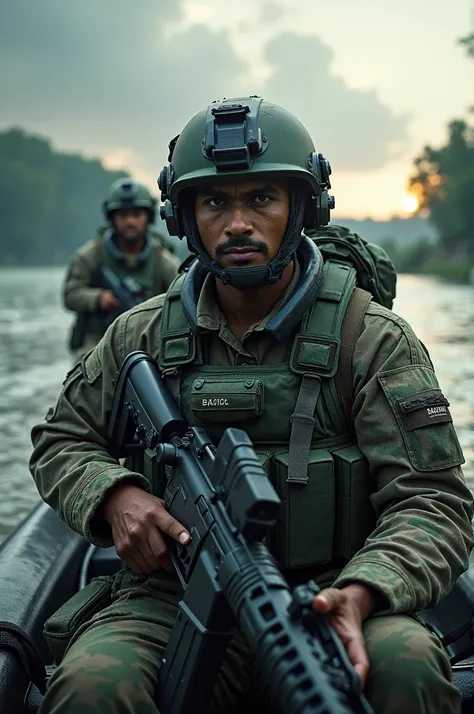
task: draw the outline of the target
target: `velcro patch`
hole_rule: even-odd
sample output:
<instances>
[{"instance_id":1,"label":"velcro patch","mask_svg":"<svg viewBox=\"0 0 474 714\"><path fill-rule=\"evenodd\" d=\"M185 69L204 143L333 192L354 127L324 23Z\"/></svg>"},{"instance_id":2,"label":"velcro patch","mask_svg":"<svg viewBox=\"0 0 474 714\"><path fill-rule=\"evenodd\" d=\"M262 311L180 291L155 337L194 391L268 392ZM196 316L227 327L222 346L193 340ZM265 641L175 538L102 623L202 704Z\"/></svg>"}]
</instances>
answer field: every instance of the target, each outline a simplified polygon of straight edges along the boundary
<instances>
[{"instance_id":1,"label":"velcro patch","mask_svg":"<svg viewBox=\"0 0 474 714\"><path fill-rule=\"evenodd\" d=\"M418 428L441 422L452 422L452 417L449 410L449 402L438 388L431 390L427 390L411 396L407 399L401 400L397 402L401 415L403 424L406 431L411 431Z\"/></svg>"}]
</instances>

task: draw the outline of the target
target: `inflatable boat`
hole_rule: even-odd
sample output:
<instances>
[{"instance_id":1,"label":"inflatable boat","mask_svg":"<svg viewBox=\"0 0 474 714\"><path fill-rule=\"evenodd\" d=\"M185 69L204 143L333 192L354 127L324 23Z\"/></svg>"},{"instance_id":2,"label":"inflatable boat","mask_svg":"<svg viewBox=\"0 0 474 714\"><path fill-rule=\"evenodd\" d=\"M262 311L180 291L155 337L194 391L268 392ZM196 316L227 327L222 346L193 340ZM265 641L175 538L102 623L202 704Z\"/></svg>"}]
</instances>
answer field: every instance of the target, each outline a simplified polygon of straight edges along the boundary
<instances>
[{"instance_id":1,"label":"inflatable boat","mask_svg":"<svg viewBox=\"0 0 474 714\"><path fill-rule=\"evenodd\" d=\"M42 633L45 620L79 589L85 586L94 576L114 574L122 565L113 548L96 548L68 528L47 505L40 503L0 546L0 714L37 714L46 678L56 666ZM449 596L434 609L423 611L422 616L429 626L441 637L452 660L453 678L463 697L463 712L474 714L474 656L467 656L473 651L474 569L461 576Z\"/></svg>"}]
</instances>

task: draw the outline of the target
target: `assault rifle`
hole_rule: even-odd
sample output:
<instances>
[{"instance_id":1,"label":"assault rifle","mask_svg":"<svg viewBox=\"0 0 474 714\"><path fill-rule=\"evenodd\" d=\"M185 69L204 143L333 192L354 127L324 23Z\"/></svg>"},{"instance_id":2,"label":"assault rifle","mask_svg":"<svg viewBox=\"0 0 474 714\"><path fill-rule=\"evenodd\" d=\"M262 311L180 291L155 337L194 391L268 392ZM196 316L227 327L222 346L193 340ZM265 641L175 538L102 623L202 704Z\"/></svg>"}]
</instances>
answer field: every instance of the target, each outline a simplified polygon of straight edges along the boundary
<instances>
[{"instance_id":1,"label":"assault rifle","mask_svg":"<svg viewBox=\"0 0 474 714\"><path fill-rule=\"evenodd\" d=\"M314 582L295 588L293 593L264 543L276 521L280 500L265 473L246 433L236 428L227 428L216 449L204 429L187 425L161 378L156 363L145 352L133 352L125 358L117 378L110 419L109 438L115 455L124 456L136 449L145 450L145 472L156 495L164 495L167 511L189 529L192 538L187 545L169 543L172 560L184 592L160 669L158 689L158 705L164 714L201 714L207 711L223 654L236 621L246 636L270 691L286 714L371 714L372 710L360 691L360 682L339 639L325 617L312 609L312 602L319 589Z\"/></svg>"},{"instance_id":2,"label":"assault rifle","mask_svg":"<svg viewBox=\"0 0 474 714\"><path fill-rule=\"evenodd\" d=\"M120 279L108 266L101 265L100 271L102 287L111 290L120 303L116 309L111 311L104 316L105 326L108 327L118 315L132 308L141 303L144 299L141 287L138 284L130 275Z\"/></svg>"}]
</instances>

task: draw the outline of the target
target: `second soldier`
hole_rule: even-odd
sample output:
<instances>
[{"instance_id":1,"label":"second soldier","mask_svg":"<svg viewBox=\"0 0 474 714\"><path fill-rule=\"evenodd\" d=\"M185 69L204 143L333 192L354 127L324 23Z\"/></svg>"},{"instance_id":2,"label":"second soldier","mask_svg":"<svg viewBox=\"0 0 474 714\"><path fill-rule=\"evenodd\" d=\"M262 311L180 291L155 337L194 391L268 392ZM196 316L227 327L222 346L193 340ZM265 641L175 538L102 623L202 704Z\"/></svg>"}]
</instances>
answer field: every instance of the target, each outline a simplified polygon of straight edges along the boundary
<instances>
[{"instance_id":1,"label":"second soldier","mask_svg":"<svg viewBox=\"0 0 474 714\"><path fill-rule=\"evenodd\" d=\"M166 247L163 239L159 233L151 228L155 218L156 200L145 186L128 178L123 178L113 183L103 206L108 225L99 231L97 237L79 248L70 261L63 291L64 306L77 314L71 333L70 346L74 361L78 361L96 345L113 319L130 307L112 284L122 285L124 294L128 290L136 303L166 291L176 274L178 261Z\"/></svg>"}]
</instances>

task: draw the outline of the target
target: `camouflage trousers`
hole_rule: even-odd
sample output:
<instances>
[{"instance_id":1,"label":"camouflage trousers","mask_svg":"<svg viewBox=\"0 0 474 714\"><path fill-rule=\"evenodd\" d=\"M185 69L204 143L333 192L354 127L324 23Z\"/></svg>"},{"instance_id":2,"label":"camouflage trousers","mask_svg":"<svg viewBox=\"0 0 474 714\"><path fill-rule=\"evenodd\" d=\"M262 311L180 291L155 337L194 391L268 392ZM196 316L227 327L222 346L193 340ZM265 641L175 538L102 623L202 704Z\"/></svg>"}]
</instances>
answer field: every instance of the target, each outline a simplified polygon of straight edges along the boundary
<instances>
[{"instance_id":1,"label":"camouflage trousers","mask_svg":"<svg viewBox=\"0 0 474 714\"><path fill-rule=\"evenodd\" d=\"M40 714L159 714L155 699L159 664L176 616L179 594L177 580L167 575L153 576L142 582L126 571L118 576L112 603L79 629L49 683L44 701L40 709ZM449 662L438 640L413 618L398 615L373 618L364 623L364 632L370 663L370 671L366 685L365 693L376 714L453 714L461 712L460 695L452 683ZM240 633L236 632L227 649L209 709L210 714L254 714L258 713L275 714L280 711L266 689L255 661Z\"/></svg>"}]
</instances>

